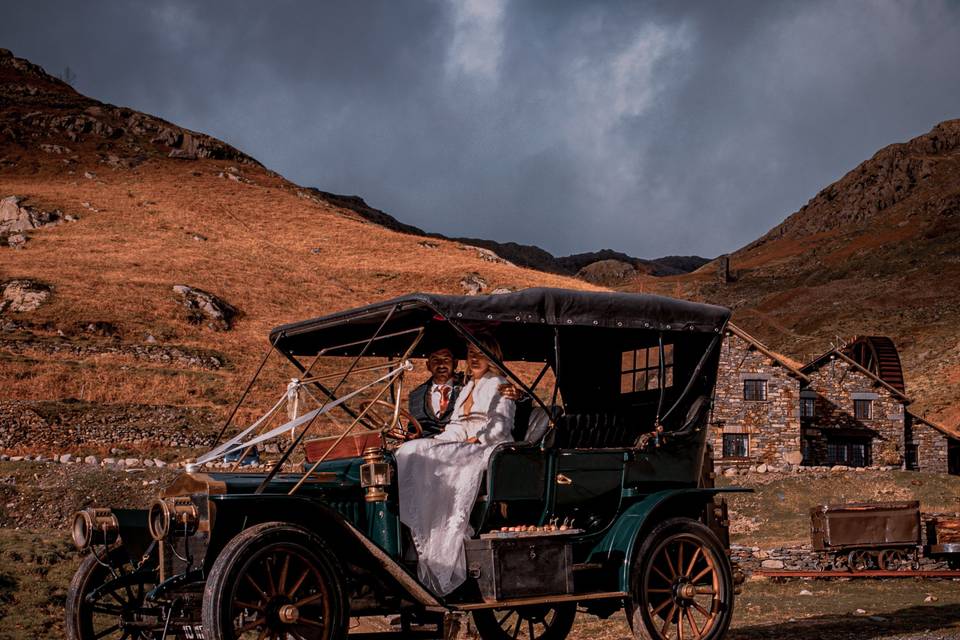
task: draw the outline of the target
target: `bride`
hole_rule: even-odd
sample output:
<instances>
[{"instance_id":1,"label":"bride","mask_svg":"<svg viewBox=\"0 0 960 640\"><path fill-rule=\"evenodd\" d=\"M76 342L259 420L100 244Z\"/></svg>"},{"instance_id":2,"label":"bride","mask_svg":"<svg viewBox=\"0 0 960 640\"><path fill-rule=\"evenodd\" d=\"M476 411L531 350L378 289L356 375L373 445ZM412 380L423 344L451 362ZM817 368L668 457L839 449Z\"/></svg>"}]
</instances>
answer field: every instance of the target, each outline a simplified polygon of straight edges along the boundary
<instances>
[{"instance_id":1,"label":"bride","mask_svg":"<svg viewBox=\"0 0 960 640\"><path fill-rule=\"evenodd\" d=\"M466 580L466 565L463 541L472 535L469 518L490 453L497 444L512 440L511 433L515 411L515 402L504 396L498 388L507 381L478 348L469 344L466 363L470 380L459 394L451 419L445 430L433 438L408 441L396 451L398 473L400 521L409 527L418 555L418 575L422 583L439 595L447 595ZM502 360L501 349L491 335L474 336L487 350Z\"/></svg>"}]
</instances>

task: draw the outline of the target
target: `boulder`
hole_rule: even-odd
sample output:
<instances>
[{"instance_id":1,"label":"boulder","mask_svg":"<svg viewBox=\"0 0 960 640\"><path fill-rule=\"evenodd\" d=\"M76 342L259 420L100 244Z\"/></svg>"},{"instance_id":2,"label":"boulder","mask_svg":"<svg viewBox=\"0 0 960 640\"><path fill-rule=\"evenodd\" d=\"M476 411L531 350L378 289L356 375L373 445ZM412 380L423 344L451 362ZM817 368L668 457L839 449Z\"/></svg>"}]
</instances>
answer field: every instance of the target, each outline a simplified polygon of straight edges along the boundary
<instances>
[{"instance_id":1,"label":"boulder","mask_svg":"<svg viewBox=\"0 0 960 640\"><path fill-rule=\"evenodd\" d=\"M20 313L33 311L40 307L51 296L52 292L49 286L33 280L21 279L11 280L0 284L0 313L8 312Z\"/></svg>"},{"instance_id":2,"label":"boulder","mask_svg":"<svg viewBox=\"0 0 960 640\"><path fill-rule=\"evenodd\" d=\"M76 460L72 454L64 454L58 457L58 461L62 464L66 464L74 462Z\"/></svg>"},{"instance_id":3,"label":"boulder","mask_svg":"<svg viewBox=\"0 0 960 640\"><path fill-rule=\"evenodd\" d=\"M90 465L99 465L99 460L97 456L91 455L84 457L84 463Z\"/></svg>"},{"instance_id":4,"label":"boulder","mask_svg":"<svg viewBox=\"0 0 960 640\"><path fill-rule=\"evenodd\" d=\"M477 272L472 272L467 274L461 279L459 284L463 288L467 295L479 295L487 288L488 284Z\"/></svg>"},{"instance_id":5,"label":"boulder","mask_svg":"<svg viewBox=\"0 0 960 640\"><path fill-rule=\"evenodd\" d=\"M0 200L0 235L10 235L48 225L57 224L62 220L62 214L59 210L49 211L41 211L32 207L22 206L23 199L16 196L10 196Z\"/></svg>"},{"instance_id":6,"label":"boulder","mask_svg":"<svg viewBox=\"0 0 960 640\"><path fill-rule=\"evenodd\" d=\"M762 561L761 566L764 569L779 570L784 569L784 564L782 560L770 559Z\"/></svg>"},{"instance_id":7,"label":"boulder","mask_svg":"<svg viewBox=\"0 0 960 640\"><path fill-rule=\"evenodd\" d=\"M180 298L180 303L187 311L187 321L193 324L207 324L211 329L225 331L231 329L234 319L240 314L237 309L222 299L208 292L186 285L174 285L173 290Z\"/></svg>"}]
</instances>

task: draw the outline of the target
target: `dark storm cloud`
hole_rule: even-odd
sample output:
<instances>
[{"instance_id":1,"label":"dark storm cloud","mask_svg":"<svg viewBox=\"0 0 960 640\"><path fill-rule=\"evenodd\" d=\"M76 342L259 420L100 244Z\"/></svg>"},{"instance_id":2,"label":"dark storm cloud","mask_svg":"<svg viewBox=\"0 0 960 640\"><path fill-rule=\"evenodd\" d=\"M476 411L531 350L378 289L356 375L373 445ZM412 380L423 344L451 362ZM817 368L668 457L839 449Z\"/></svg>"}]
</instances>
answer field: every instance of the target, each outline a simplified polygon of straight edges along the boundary
<instances>
[{"instance_id":1,"label":"dark storm cloud","mask_svg":"<svg viewBox=\"0 0 960 640\"><path fill-rule=\"evenodd\" d=\"M131 106L225 139L298 183L361 196L405 221L438 232L540 244L557 253L611 248L646 257L681 252L717 255L753 240L881 146L925 132L938 121L960 116L960 4L952 2L722 3L606 3L476 0L463 2L269 3L167 2L137 3L32 3L4 8L0 44L56 73L70 65L80 91L102 100Z\"/></svg>"}]
</instances>

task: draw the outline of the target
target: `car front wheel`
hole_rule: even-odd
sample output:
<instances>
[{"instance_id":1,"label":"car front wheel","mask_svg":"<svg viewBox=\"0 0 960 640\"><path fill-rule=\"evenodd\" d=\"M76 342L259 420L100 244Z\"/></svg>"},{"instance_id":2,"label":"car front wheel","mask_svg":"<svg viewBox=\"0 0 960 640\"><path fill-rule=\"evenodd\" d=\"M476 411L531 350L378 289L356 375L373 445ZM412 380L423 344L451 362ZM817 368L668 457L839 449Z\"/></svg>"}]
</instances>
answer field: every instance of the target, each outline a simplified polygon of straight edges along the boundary
<instances>
[{"instance_id":1,"label":"car front wheel","mask_svg":"<svg viewBox=\"0 0 960 640\"><path fill-rule=\"evenodd\" d=\"M734 590L731 565L722 544L711 530L698 521L686 518L673 518L658 525L646 538L634 559L631 577L631 597L627 604L627 617L635 637L641 640L718 640L726 631L732 619Z\"/></svg>"},{"instance_id":2,"label":"car front wheel","mask_svg":"<svg viewBox=\"0 0 960 640\"><path fill-rule=\"evenodd\" d=\"M261 638L295 638L301 640L337 640L347 635L348 604L344 592L344 580L339 561L323 540L301 527L274 522L257 525L241 532L226 545L213 565L205 589L202 612L205 637L209 640L241 640Z\"/></svg>"}]
</instances>

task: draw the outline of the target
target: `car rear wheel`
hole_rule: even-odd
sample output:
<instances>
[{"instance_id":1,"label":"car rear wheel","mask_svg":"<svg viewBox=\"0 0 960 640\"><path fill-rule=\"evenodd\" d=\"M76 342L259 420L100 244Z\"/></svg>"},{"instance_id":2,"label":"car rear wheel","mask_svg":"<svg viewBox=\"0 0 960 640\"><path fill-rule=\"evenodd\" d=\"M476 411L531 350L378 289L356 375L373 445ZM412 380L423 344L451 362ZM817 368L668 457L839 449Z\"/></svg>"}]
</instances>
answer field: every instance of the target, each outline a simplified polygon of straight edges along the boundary
<instances>
[{"instance_id":1,"label":"car rear wheel","mask_svg":"<svg viewBox=\"0 0 960 640\"><path fill-rule=\"evenodd\" d=\"M514 608L477 610L473 612L474 623L482 640L563 640L570 633L576 614L576 603L569 602L527 606Z\"/></svg>"},{"instance_id":2,"label":"car rear wheel","mask_svg":"<svg viewBox=\"0 0 960 640\"><path fill-rule=\"evenodd\" d=\"M627 603L627 617L635 637L641 640L715 640L723 636L732 619L734 588L731 567L723 546L714 533L700 522L686 518L674 518L661 523L646 537L633 562L631 578L631 597Z\"/></svg>"},{"instance_id":3,"label":"car rear wheel","mask_svg":"<svg viewBox=\"0 0 960 640\"><path fill-rule=\"evenodd\" d=\"M212 567L205 588L202 612L206 640L239 640L271 638L290 638L296 640L336 640L346 636L348 611L343 574L339 561L322 539L301 527L276 522L257 525L240 533L225 546Z\"/></svg>"},{"instance_id":4,"label":"car rear wheel","mask_svg":"<svg viewBox=\"0 0 960 640\"><path fill-rule=\"evenodd\" d=\"M82 561L69 586L65 603L66 625L66 637L70 640L111 640L115 639L146 640L153 637L152 631L158 624L158 619L143 609L145 593L156 584L156 574L152 571L133 571L122 549L114 549L108 556L98 559L92 552Z\"/></svg>"}]
</instances>

